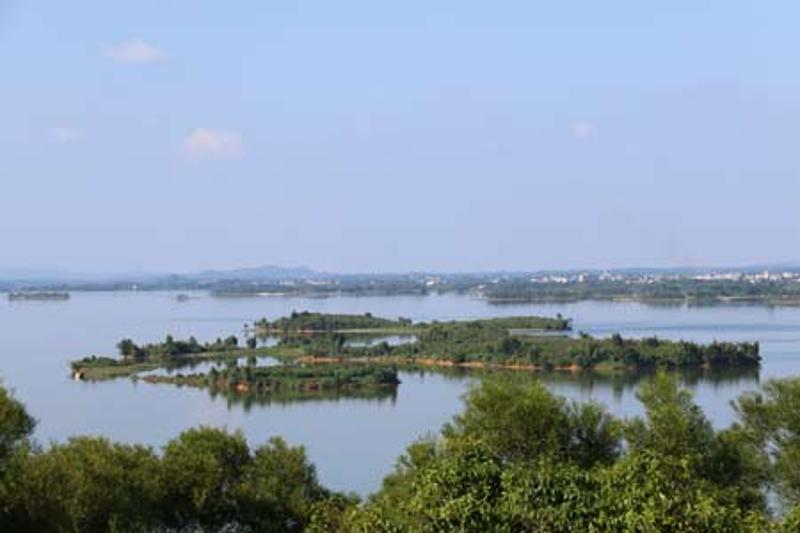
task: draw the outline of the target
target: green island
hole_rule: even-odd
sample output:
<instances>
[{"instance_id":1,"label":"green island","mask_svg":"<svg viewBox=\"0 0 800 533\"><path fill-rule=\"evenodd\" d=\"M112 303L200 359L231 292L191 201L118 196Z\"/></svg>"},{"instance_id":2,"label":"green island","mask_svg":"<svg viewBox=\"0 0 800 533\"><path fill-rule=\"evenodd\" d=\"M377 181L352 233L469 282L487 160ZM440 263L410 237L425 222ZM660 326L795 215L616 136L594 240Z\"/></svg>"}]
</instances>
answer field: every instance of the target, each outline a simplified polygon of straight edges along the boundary
<instances>
[{"instance_id":1,"label":"green island","mask_svg":"<svg viewBox=\"0 0 800 533\"><path fill-rule=\"evenodd\" d=\"M393 389L400 383L396 369L383 366L353 365L298 365L258 366L248 365L243 367L233 364L219 371L214 366L208 373L165 375L148 375L140 378L144 381L152 383L167 383L184 386L207 388L212 392L223 393L235 392L241 394L267 395L306 394L325 394L333 391L340 394L371 389L386 388Z\"/></svg>"},{"instance_id":2,"label":"green island","mask_svg":"<svg viewBox=\"0 0 800 533\"><path fill-rule=\"evenodd\" d=\"M759 343L745 342L715 342L704 344L655 338L627 339L616 333L607 338L596 338L583 333L570 337L571 321L563 317L509 317L464 321L417 323L404 319L395 320L376 318L371 315L329 315L303 312L271 322L261 321L255 323L261 334L280 333L276 347L257 347L256 337L247 338L247 348L241 348L235 336L202 344L192 337L187 340L177 340L168 335L164 342L138 345L130 339L124 339L117 344L121 358L91 356L71 362L73 375L79 379L95 380L131 376L150 370L209 360L225 361L242 357L272 356L285 363L326 364L394 365L398 367L420 367L462 366L468 368L494 367L521 370L637 370L656 367L675 368L702 367L706 368L757 367L760 363ZM262 379L268 384L272 378L290 380L303 374L298 370L279 370L259 367L254 363L224 371L224 376L197 375L169 378L176 383L213 385L218 389L236 373ZM395 344L384 341L354 345L353 340L375 338L401 332L414 340ZM369 367L368 371L378 375L382 370Z\"/></svg>"},{"instance_id":3,"label":"green island","mask_svg":"<svg viewBox=\"0 0 800 533\"><path fill-rule=\"evenodd\" d=\"M316 333L329 332L349 332L356 333L360 331L377 332L404 332L410 329L412 325L412 320L405 318L391 319L375 317L370 313L360 314L336 314L320 313L304 311L305 312L293 312L290 316L279 318L273 321L263 318L254 323L254 327L262 334Z\"/></svg>"},{"instance_id":4,"label":"green island","mask_svg":"<svg viewBox=\"0 0 800 533\"><path fill-rule=\"evenodd\" d=\"M70 293L65 291L14 291L8 293L8 299L12 301L21 301L32 300L37 301L70 300Z\"/></svg>"},{"instance_id":5,"label":"green island","mask_svg":"<svg viewBox=\"0 0 800 533\"><path fill-rule=\"evenodd\" d=\"M466 321L455 321L412 324L405 330L415 336L416 341L394 345L384 342L366 346L350 346L345 332L328 330L312 335L285 335L274 352L278 355L300 357L306 362L314 362L358 360L376 363L387 362L398 365L406 363L428 365L494 366L529 370L626 368L633 369L658 366L675 368L696 366L715 367L738 366L758 366L760 362L759 343L739 342L716 342L701 344L685 341L673 341L656 338L626 339L617 334L604 338L597 338L581 333L577 336L567 336L572 324L568 319L558 316L554 318L532 317L511 317Z\"/></svg>"},{"instance_id":6,"label":"green island","mask_svg":"<svg viewBox=\"0 0 800 533\"><path fill-rule=\"evenodd\" d=\"M70 365L73 377L82 380L99 380L130 376L138 373L161 368L171 368L211 360L226 360L246 356L264 356L268 350L264 348L257 348L255 338L248 338L246 348L240 348L238 338L232 335L224 339L219 338L212 342L201 344L193 336L186 340L175 340L172 335L167 335L163 342L139 345L127 338L120 341L117 345L121 358L93 355L72 361Z\"/></svg>"}]
</instances>

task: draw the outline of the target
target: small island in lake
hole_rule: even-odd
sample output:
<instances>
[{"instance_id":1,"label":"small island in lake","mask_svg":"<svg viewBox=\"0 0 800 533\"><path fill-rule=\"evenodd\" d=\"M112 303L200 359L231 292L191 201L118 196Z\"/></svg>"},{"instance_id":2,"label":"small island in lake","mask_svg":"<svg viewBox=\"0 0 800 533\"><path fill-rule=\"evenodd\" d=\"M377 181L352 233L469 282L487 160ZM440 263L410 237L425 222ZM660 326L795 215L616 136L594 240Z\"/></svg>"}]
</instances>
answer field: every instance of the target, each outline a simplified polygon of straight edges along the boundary
<instances>
[{"instance_id":1,"label":"small island in lake","mask_svg":"<svg viewBox=\"0 0 800 533\"><path fill-rule=\"evenodd\" d=\"M14 301L24 301L28 300L47 301L53 300L57 301L70 300L70 293L63 291L14 291L9 293L8 294L8 299Z\"/></svg>"},{"instance_id":2,"label":"small island in lake","mask_svg":"<svg viewBox=\"0 0 800 533\"><path fill-rule=\"evenodd\" d=\"M232 335L223 339L218 337L215 341L200 344L194 336L186 340L177 340L171 335L167 335L163 342L139 345L127 338L121 340L117 345L121 358L94 355L70 362L74 379L99 380L128 376L141 372L163 367L172 367L180 364L219 359L236 358L247 355L264 355L264 349L258 349L254 338L248 339L247 349L240 348L238 338Z\"/></svg>"},{"instance_id":3,"label":"small island in lake","mask_svg":"<svg viewBox=\"0 0 800 533\"><path fill-rule=\"evenodd\" d=\"M242 367L235 364L221 370L213 368L208 372L188 375L179 374L171 376L161 375L148 375L140 378L144 381L152 383L168 383L178 385L207 388L212 392L250 394L259 396L278 395L322 395L330 393L345 394L375 389L394 389L400 382L395 368L373 365L302 365L256 366L252 363Z\"/></svg>"},{"instance_id":4,"label":"small island in lake","mask_svg":"<svg viewBox=\"0 0 800 533\"><path fill-rule=\"evenodd\" d=\"M241 347L235 335L200 344L194 337L182 341L169 335L163 342L139 344L128 338L117 343L121 358L89 356L71 363L75 379L97 380L131 376L151 382L198 386L224 392L318 392L323 390L352 391L369 386L397 386L396 368L408 369L452 367L470 369L480 368L536 371L567 370L571 371L592 370L635 371L654 368L757 368L760 363L759 343L746 342L715 342L704 344L651 337L632 339L616 334L601 339L583 333L571 334L572 321L559 315L555 317L524 316L481 319L477 320L415 323L408 319L377 318L370 314L356 315L301 312L271 321L263 319L253 323L260 336L277 338L277 344L259 347L255 337L247 338L247 347ZM138 375L159 368L175 368L204 361L226 362L227 368L185 375ZM258 356L268 356L281 361L281 366L257 366ZM248 366L240 366L237 360L247 356Z\"/></svg>"},{"instance_id":5,"label":"small island in lake","mask_svg":"<svg viewBox=\"0 0 800 533\"><path fill-rule=\"evenodd\" d=\"M731 367L756 366L760 364L759 344L747 342L714 342L705 344L656 338L628 339L616 334L606 338L596 338L584 333L569 337L572 322L562 317L511 317L411 324L405 331L414 335L416 341L394 345L385 342L363 346L348 345L348 335L341 331L326 331L308 335L288 334L282 337L276 349L277 353L287 356L293 355L305 362L360 361L364 362L437 366L492 367L524 370L581 369L634 369L652 367L682 368L691 367Z\"/></svg>"}]
</instances>

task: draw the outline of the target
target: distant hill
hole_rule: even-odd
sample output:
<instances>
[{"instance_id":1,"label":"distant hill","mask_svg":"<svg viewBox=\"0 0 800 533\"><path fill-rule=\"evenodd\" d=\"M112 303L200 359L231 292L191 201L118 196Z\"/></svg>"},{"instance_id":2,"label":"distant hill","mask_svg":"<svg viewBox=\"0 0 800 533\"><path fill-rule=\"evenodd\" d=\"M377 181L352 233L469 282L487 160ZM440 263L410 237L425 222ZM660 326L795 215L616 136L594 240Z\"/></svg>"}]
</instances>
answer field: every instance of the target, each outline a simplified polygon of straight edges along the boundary
<instances>
[{"instance_id":1,"label":"distant hill","mask_svg":"<svg viewBox=\"0 0 800 533\"><path fill-rule=\"evenodd\" d=\"M12 268L0 268L0 279L5 280L42 280L65 279L69 277L74 277L74 274L63 271L56 270L34 269Z\"/></svg>"},{"instance_id":2,"label":"distant hill","mask_svg":"<svg viewBox=\"0 0 800 533\"><path fill-rule=\"evenodd\" d=\"M286 267L270 265L256 267L228 270L208 270L195 273L185 274L179 275L183 279L192 280L200 282L225 281L239 280L244 281L269 281L293 279L314 278L326 277L325 274L303 266L291 267Z\"/></svg>"},{"instance_id":3,"label":"distant hill","mask_svg":"<svg viewBox=\"0 0 800 533\"><path fill-rule=\"evenodd\" d=\"M0 268L0 291L23 289L98 290L128 290L134 285L144 289L185 289L240 282L245 283L269 283L287 280L320 279L330 276L303 266L287 267L268 265L259 267L225 270L207 270L199 272L177 274L133 272L113 274L109 273L97 274L75 273L55 270L45 270Z\"/></svg>"}]
</instances>

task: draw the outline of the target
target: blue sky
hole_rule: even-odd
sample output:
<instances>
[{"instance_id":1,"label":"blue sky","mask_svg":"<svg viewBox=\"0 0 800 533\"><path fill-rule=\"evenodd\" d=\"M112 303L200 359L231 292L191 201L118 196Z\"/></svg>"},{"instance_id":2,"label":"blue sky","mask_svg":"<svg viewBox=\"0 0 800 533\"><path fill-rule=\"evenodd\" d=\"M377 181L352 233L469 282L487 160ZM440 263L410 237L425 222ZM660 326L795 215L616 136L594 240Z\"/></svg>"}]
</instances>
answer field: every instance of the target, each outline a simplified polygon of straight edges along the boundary
<instances>
[{"instance_id":1,"label":"blue sky","mask_svg":"<svg viewBox=\"0 0 800 533\"><path fill-rule=\"evenodd\" d=\"M374 2L116 0L4 1L0 5L0 191L0 268L54 268L78 271L185 271L269 264L305 265L332 271L478 270L589 267L735 265L768 262L800 262L797 200L800 196L800 71L797 67L797 2L713 2L523 2L430 1Z\"/></svg>"}]
</instances>

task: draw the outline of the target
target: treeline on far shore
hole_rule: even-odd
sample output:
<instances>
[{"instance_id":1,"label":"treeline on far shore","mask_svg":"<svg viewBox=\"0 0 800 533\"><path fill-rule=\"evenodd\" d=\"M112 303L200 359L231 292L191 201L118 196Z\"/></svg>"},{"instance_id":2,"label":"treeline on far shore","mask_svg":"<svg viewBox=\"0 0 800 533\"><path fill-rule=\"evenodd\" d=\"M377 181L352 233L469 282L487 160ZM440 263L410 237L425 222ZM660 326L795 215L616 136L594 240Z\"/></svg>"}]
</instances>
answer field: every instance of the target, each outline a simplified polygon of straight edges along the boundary
<instances>
[{"instance_id":1,"label":"treeline on far shore","mask_svg":"<svg viewBox=\"0 0 800 533\"><path fill-rule=\"evenodd\" d=\"M570 402L552 393L536 380L496 376L475 384L465 398L464 410L437 434L411 444L376 493L365 499L324 488L303 448L290 446L278 438L252 448L242 434L209 428L188 429L157 450L143 445L116 443L101 437L78 437L41 447L30 438L36 424L23 405L0 386L0 531L72 532L197 531L308 532L507 532L511 531L570 532L706 532L786 533L800 531L800 379L772 380L735 401L736 421L726 429L715 429L685 389L663 372L641 386L638 394L645 416L619 420L599 404Z\"/></svg>"},{"instance_id":2,"label":"treeline on far shore","mask_svg":"<svg viewBox=\"0 0 800 533\"><path fill-rule=\"evenodd\" d=\"M482 286L475 291L482 297L492 302L615 300L626 300L660 302L684 301L717 303L728 302L754 302L800 304L800 284L797 278L788 280L755 282L747 280L710 280L686 278L654 280L643 282L632 282L628 280L595 280L588 282L532 282L527 279L516 278Z\"/></svg>"}]
</instances>

